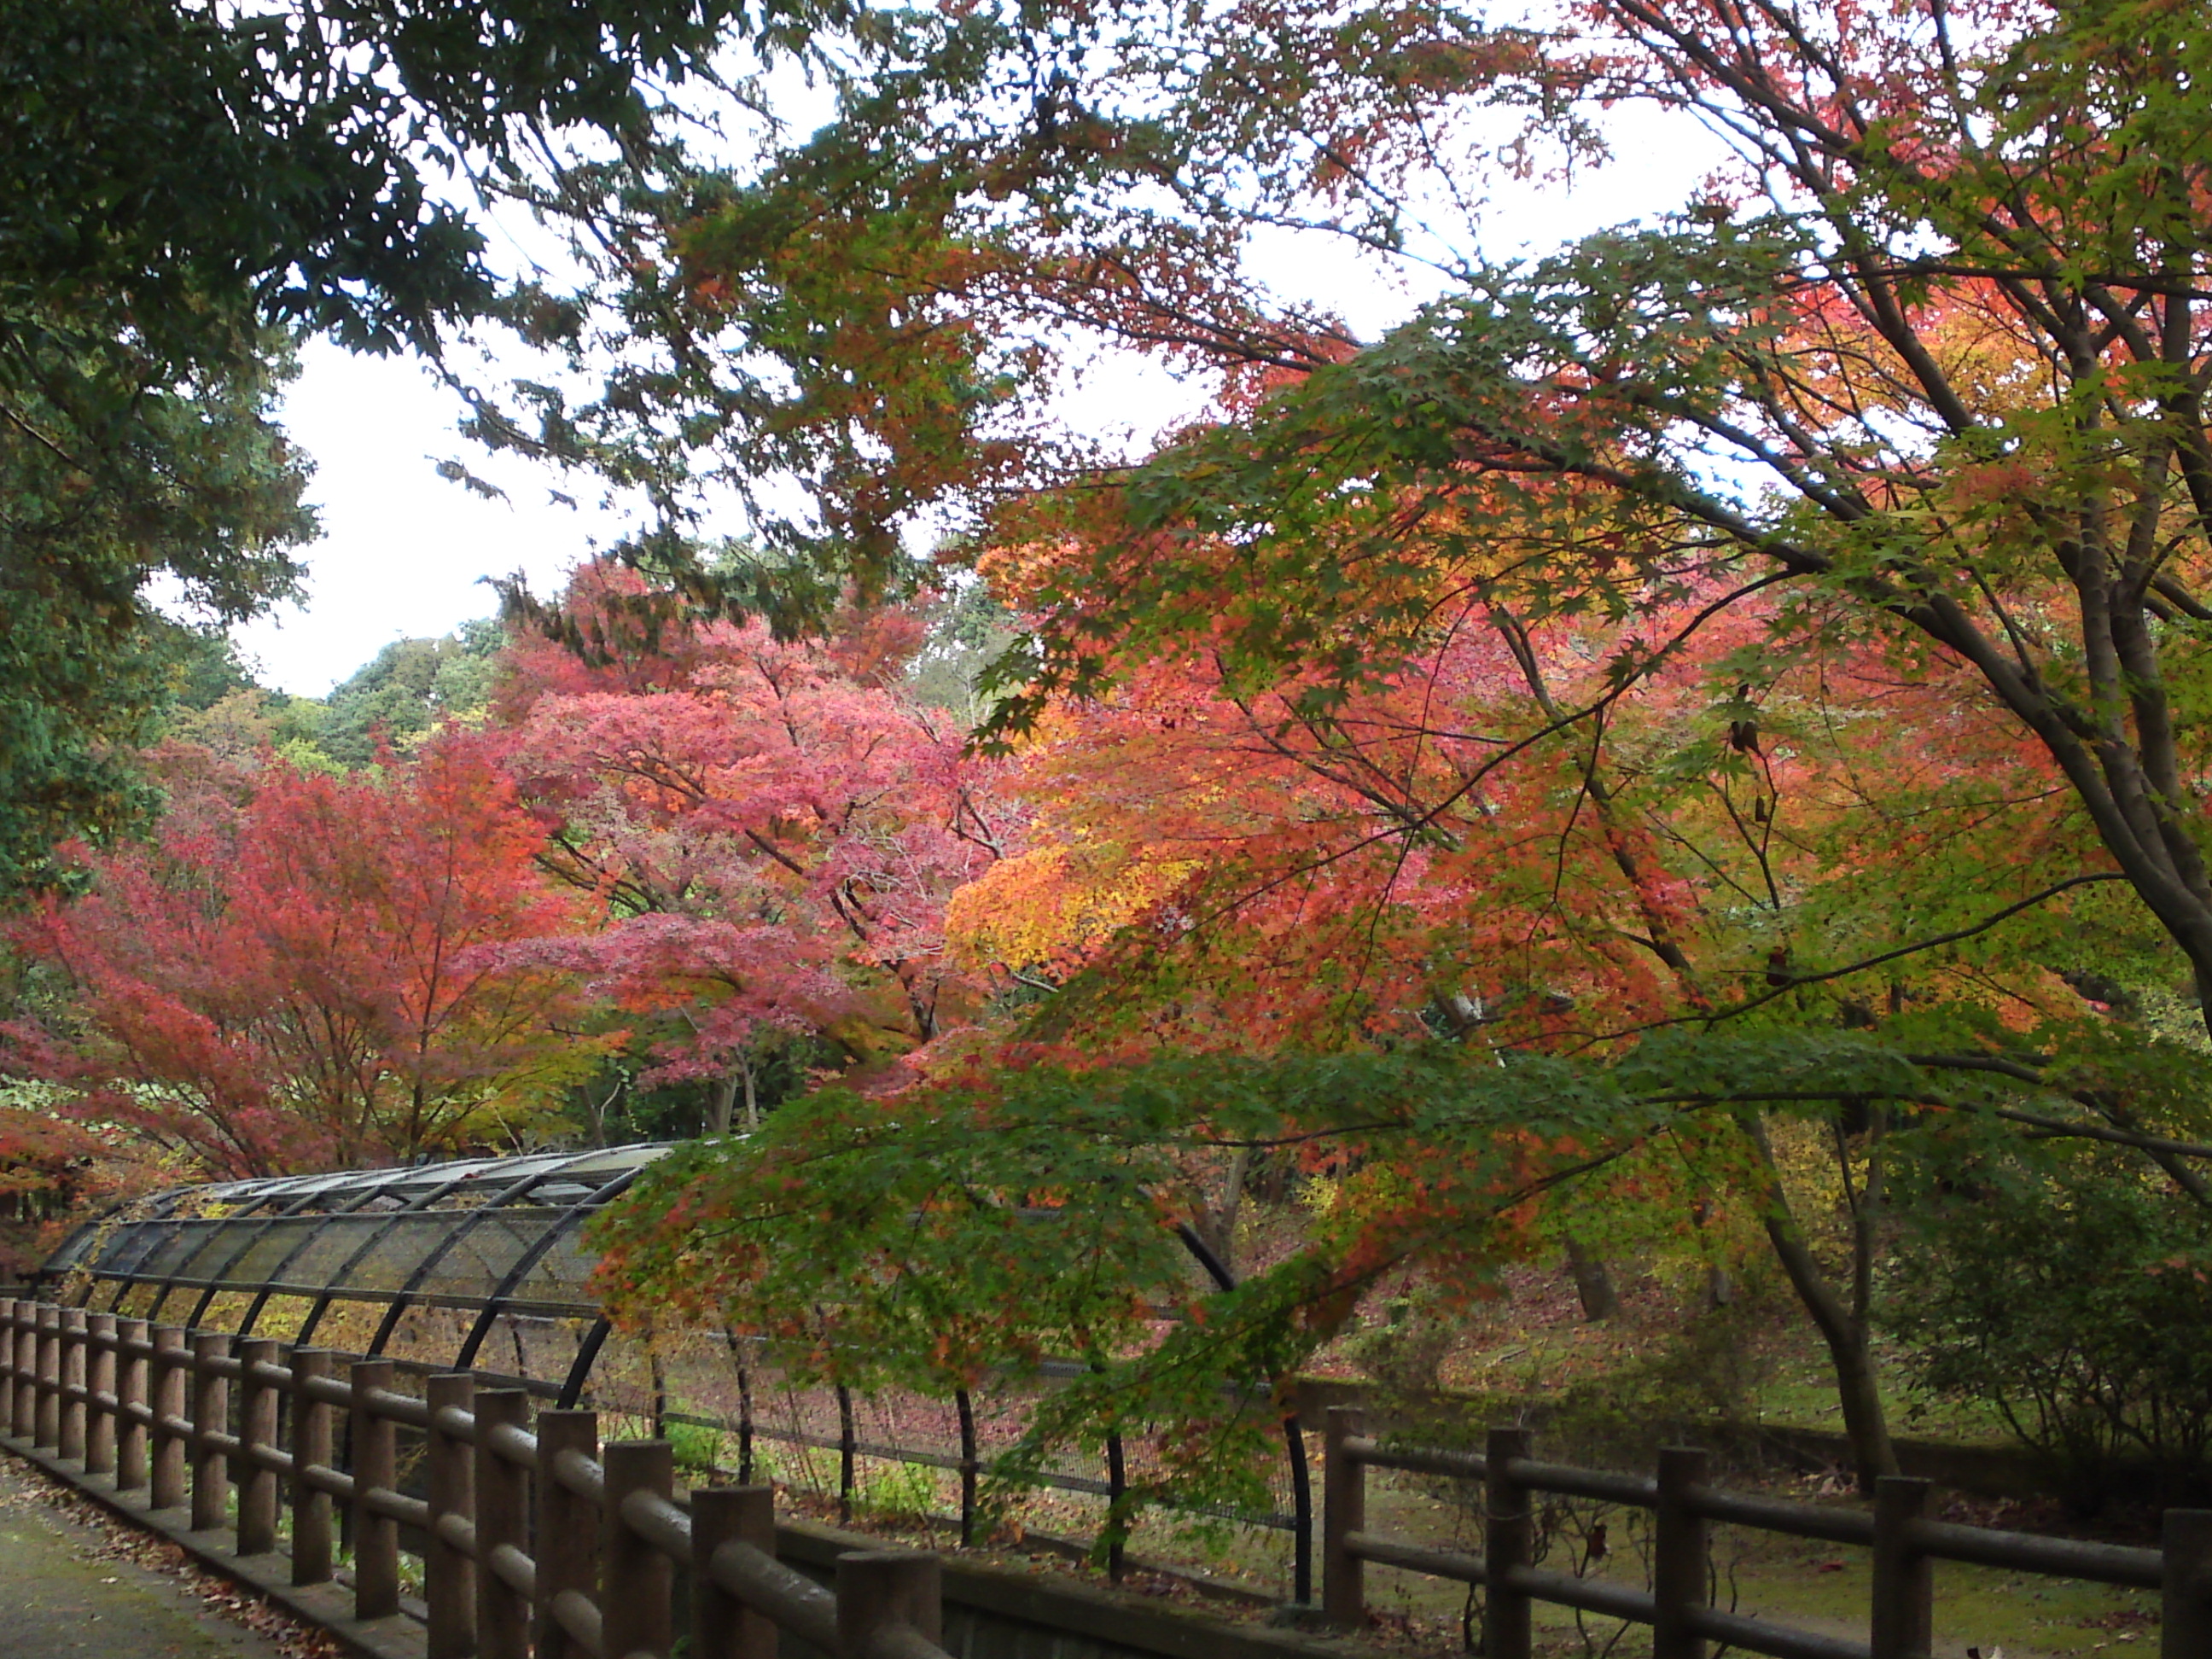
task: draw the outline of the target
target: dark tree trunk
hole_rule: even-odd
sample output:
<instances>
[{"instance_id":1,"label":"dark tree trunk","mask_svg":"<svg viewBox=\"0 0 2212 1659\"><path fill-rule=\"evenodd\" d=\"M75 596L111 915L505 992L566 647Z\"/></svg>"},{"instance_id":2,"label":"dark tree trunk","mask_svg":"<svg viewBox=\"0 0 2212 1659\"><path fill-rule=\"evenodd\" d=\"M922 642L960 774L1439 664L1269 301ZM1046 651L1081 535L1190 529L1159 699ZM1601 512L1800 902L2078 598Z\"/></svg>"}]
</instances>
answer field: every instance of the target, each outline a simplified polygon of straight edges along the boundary
<instances>
[{"instance_id":1,"label":"dark tree trunk","mask_svg":"<svg viewBox=\"0 0 2212 1659\"><path fill-rule=\"evenodd\" d=\"M1605 1261L1580 1244L1571 1241L1566 1247L1567 1264L1576 1286L1583 1317L1587 1322L1601 1322L1613 1318L1619 1310L1618 1291Z\"/></svg>"}]
</instances>

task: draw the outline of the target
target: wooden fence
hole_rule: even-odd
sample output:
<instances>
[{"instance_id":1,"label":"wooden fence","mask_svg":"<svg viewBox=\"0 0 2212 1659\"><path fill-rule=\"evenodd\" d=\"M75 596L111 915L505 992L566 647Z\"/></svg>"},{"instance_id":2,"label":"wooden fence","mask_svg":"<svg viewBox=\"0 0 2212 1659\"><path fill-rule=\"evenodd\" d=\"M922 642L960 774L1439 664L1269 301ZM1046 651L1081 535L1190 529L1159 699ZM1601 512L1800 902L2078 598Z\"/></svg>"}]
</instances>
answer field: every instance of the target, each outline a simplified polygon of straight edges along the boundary
<instances>
[{"instance_id":1,"label":"wooden fence","mask_svg":"<svg viewBox=\"0 0 2212 1659\"><path fill-rule=\"evenodd\" d=\"M942 1659L939 1558L927 1553L868 1550L839 1557L834 1592L777 1562L772 1488L697 1488L679 1504L666 1441L599 1441L595 1413L532 1408L525 1389L478 1388L470 1374L430 1376L422 1399L396 1391L390 1360L341 1361L331 1352L230 1337L21 1299L0 1299L0 1429L163 1510L188 1508L193 1531L234 1527L239 1556L273 1553L288 1510L292 1582L322 1584L334 1578L341 1512L350 1540L355 1616L372 1620L399 1613L401 1528L410 1528L421 1551L429 1659L668 1659L678 1623L675 1568L689 1569L690 1659L775 1659L784 1631L836 1659ZM1707 1485L1705 1452L1662 1451L1655 1479L1538 1462L1526 1430L1493 1429L1484 1453L1388 1449L1367 1435L1357 1409L1328 1412L1322 1554L1324 1613L1341 1628L1366 1625L1364 1570L1370 1563L1483 1588L1486 1659L1530 1659L1533 1604L1545 1602L1650 1626L1654 1659L1705 1659L1712 1644L1781 1659L1924 1659L1932 1646L1933 1563L1946 1560L2161 1591L2163 1659L2212 1659L2212 1510L2167 1510L2160 1550L2038 1537L1942 1522L1927 1516L1929 1482L1884 1479L1871 1512L1731 1492ZM1710 1530L1716 1524L1868 1548L1873 1556L1868 1642L1794 1630L1712 1605ZM1652 1515L1650 1587L1547 1569L1535 1561L1535 1499L1547 1493L1639 1508ZM1374 1467L1484 1484L1481 1553L1427 1547L1366 1530L1364 1471ZM421 1497L399 1489L399 1431L422 1436Z\"/></svg>"},{"instance_id":2,"label":"wooden fence","mask_svg":"<svg viewBox=\"0 0 2212 1659\"><path fill-rule=\"evenodd\" d=\"M838 1558L834 1592L776 1561L772 1488L698 1488L678 1504L668 1442L599 1440L593 1413L531 1409L524 1389L477 1389L470 1374L430 1376L423 1399L394 1391L391 1361L340 1362L329 1350L295 1349L283 1364L276 1340L244 1340L24 1300L0 1300L0 1422L15 1437L113 1480L118 1492L146 1491L155 1510L186 1506L195 1532L234 1525L239 1556L273 1552L289 1506L292 1582L305 1586L334 1578L338 1508L348 1513L355 1616L374 1620L401 1611L400 1528L412 1528L421 1541L430 1659L668 1659L675 1634L675 1565L690 1570L691 1659L775 1659L782 1631L838 1659L941 1659L939 1558L914 1551L855 1552ZM424 1497L398 1489L398 1431L422 1434Z\"/></svg>"},{"instance_id":3,"label":"wooden fence","mask_svg":"<svg viewBox=\"0 0 2212 1659\"><path fill-rule=\"evenodd\" d=\"M1340 1407L1328 1412L1322 1547L1323 1607L1333 1623L1356 1629L1366 1622L1364 1565L1372 1563L1484 1588L1485 1659L1529 1659L1532 1603L1546 1602L1651 1626L1654 1659L1705 1659L1711 1643L1780 1659L1925 1659L1932 1645L1933 1563L1942 1560L2163 1591L2161 1659L2212 1659L2212 1510L2166 1510L2161 1550L2053 1539L1939 1522L1926 1515L1930 1482L1898 1476L1880 1480L1873 1512L1726 1492L1706 1484L1706 1453L1685 1448L1662 1451L1656 1479L1589 1470L1536 1461L1527 1430L1492 1429L1483 1454L1387 1449L1366 1435L1361 1412ZM1867 1548L1873 1553L1868 1642L1860 1643L1800 1631L1712 1606L1710 1528L1715 1523ZM1547 1492L1638 1508L1653 1515L1650 1589L1541 1568L1533 1562L1534 1497ZM1484 1483L1484 1541L1480 1555L1419 1547L1366 1530L1364 1472L1373 1467Z\"/></svg>"}]
</instances>

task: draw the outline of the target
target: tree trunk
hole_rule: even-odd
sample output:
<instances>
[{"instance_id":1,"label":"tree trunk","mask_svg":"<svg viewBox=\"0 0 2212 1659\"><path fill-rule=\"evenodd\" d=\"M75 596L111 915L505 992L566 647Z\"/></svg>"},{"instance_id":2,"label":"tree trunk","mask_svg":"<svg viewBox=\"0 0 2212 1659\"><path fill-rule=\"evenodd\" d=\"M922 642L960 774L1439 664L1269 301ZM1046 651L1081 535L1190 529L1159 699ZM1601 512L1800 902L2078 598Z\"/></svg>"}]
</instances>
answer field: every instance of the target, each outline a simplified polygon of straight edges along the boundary
<instances>
[{"instance_id":1,"label":"tree trunk","mask_svg":"<svg viewBox=\"0 0 2212 1659\"><path fill-rule=\"evenodd\" d=\"M1763 1122L1748 1112L1738 1120L1758 1154L1768 1188L1765 1227L1778 1262L1828 1347L1839 1404L1862 1491L1871 1496L1878 1477L1900 1473L1880 1397L1866 1320L1855 1313L1822 1273L1790 1208Z\"/></svg>"},{"instance_id":2,"label":"tree trunk","mask_svg":"<svg viewBox=\"0 0 2212 1659\"><path fill-rule=\"evenodd\" d=\"M711 1095L705 1130L709 1135L727 1133L731 1126L735 1099L738 1085L738 1074L733 1072L717 1082Z\"/></svg>"},{"instance_id":3,"label":"tree trunk","mask_svg":"<svg viewBox=\"0 0 2212 1659\"><path fill-rule=\"evenodd\" d=\"M1619 1311L1619 1296L1605 1261L1571 1240L1566 1246L1567 1264L1576 1286L1583 1317L1587 1322L1601 1322L1612 1319Z\"/></svg>"},{"instance_id":4,"label":"tree trunk","mask_svg":"<svg viewBox=\"0 0 2212 1659\"><path fill-rule=\"evenodd\" d=\"M1237 1272L1236 1243L1243 1193L1251 1163L1251 1150L1240 1146L1232 1153L1219 1204L1207 1206L1194 1224L1206 1248L1235 1275Z\"/></svg>"}]
</instances>

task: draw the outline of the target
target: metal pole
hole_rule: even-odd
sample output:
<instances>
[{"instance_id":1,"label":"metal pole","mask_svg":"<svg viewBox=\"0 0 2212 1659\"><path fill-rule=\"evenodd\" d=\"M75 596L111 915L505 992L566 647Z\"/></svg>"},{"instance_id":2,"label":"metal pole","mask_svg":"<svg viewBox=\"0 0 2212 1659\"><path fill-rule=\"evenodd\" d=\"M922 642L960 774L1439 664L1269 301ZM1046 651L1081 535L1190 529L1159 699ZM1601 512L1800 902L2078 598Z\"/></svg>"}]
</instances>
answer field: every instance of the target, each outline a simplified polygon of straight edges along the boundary
<instances>
[{"instance_id":1,"label":"metal pole","mask_svg":"<svg viewBox=\"0 0 2212 1659\"><path fill-rule=\"evenodd\" d=\"M839 1516L841 1524L848 1525L851 1522L855 1486L856 1439L852 1399L849 1389L840 1382L835 1389L840 1419L840 1455Z\"/></svg>"},{"instance_id":2,"label":"metal pole","mask_svg":"<svg viewBox=\"0 0 2212 1659\"><path fill-rule=\"evenodd\" d=\"M1108 1571L1109 1582L1120 1583L1126 1571L1126 1543L1129 1524L1122 1504L1127 1491L1125 1446L1119 1431L1109 1432L1106 1442L1109 1507L1107 1520Z\"/></svg>"},{"instance_id":3,"label":"metal pole","mask_svg":"<svg viewBox=\"0 0 2212 1659\"><path fill-rule=\"evenodd\" d=\"M969 1389L956 1390L955 1400L958 1418L960 1441L960 1543L963 1548L974 1547L977 1503L977 1484L980 1462L973 1400ZM750 1463L750 1422L745 1461Z\"/></svg>"},{"instance_id":4,"label":"metal pole","mask_svg":"<svg viewBox=\"0 0 2212 1659\"><path fill-rule=\"evenodd\" d=\"M1313 1599L1314 1539L1313 1494L1303 1424L1295 1411L1282 1419L1291 1487L1293 1529L1292 1601L1301 1606L1310 1606Z\"/></svg>"}]
</instances>

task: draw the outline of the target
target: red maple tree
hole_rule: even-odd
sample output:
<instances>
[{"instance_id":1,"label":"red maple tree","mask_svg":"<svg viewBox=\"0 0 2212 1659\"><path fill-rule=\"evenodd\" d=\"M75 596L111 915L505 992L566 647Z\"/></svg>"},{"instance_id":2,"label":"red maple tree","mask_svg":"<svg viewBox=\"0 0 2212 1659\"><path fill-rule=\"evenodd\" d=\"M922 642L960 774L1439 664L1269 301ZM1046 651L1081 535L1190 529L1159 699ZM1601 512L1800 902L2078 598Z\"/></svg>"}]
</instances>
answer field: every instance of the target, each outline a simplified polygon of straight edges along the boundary
<instances>
[{"instance_id":1,"label":"red maple tree","mask_svg":"<svg viewBox=\"0 0 2212 1659\"><path fill-rule=\"evenodd\" d=\"M543 837L506 780L468 747L434 744L416 760L342 778L299 771L272 758L255 770L212 774L178 797L151 843L82 856L92 888L76 902L49 898L10 930L19 949L59 978L64 1004L44 1019L9 1028L9 1069L69 1086L76 1116L126 1125L227 1175L370 1165L498 1142L551 1098L586 1056L568 1031L580 1004L573 977L544 962L540 942L576 932L583 909L536 867Z\"/></svg>"}]
</instances>

